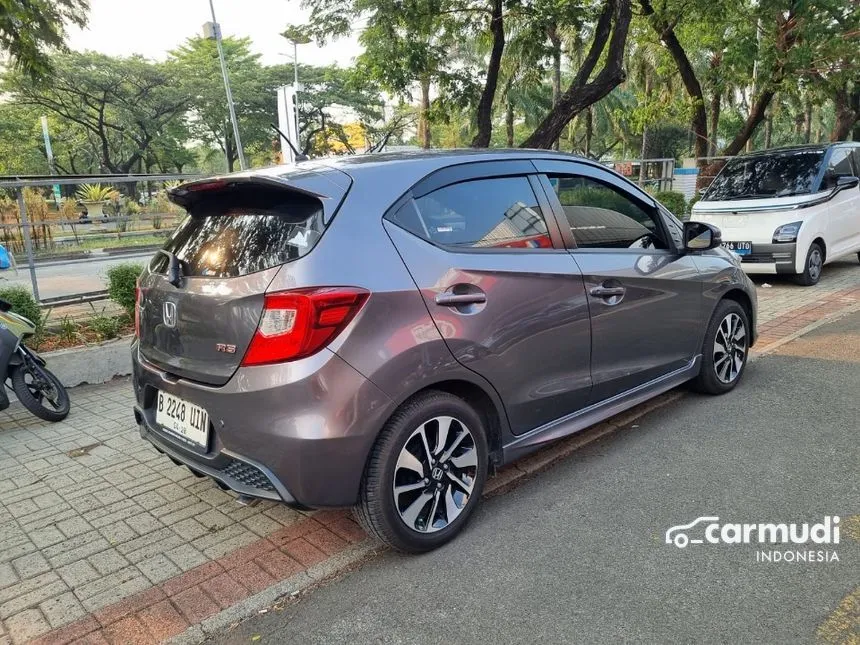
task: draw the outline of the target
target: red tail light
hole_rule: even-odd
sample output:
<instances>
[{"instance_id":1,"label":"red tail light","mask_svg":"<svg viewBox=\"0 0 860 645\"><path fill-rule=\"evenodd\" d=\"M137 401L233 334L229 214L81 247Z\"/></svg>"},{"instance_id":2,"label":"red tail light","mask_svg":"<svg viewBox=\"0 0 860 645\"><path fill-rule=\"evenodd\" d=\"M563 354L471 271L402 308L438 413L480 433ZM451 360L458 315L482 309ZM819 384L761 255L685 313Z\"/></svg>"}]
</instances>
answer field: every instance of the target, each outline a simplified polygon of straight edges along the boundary
<instances>
[{"instance_id":1,"label":"red tail light","mask_svg":"<svg viewBox=\"0 0 860 645\"><path fill-rule=\"evenodd\" d=\"M140 311L142 291L138 283L135 288L135 297L134 320L134 329L135 337L140 339Z\"/></svg>"},{"instance_id":2,"label":"red tail light","mask_svg":"<svg viewBox=\"0 0 860 645\"><path fill-rule=\"evenodd\" d=\"M312 355L330 343L349 323L361 309L370 294L367 290L349 287L325 287L286 291L266 295L264 308L258 327L242 362L244 366L267 364L294 360Z\"/></svg>"}]
</instances>

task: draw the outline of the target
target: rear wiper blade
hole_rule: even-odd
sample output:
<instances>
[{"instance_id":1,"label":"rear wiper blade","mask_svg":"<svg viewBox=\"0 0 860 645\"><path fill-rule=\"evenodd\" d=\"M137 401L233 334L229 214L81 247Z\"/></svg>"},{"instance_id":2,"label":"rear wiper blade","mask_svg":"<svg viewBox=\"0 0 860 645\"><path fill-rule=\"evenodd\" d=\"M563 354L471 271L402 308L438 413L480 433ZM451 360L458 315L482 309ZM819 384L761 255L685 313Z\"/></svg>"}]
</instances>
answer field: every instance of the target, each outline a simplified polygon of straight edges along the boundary
<instances>
[{"instance_id":1,"label":"rear wiper blade","mask_svg":"<svg viewBox=\"0 0 860 645\"><path fill-rule=\"evenodd\" d=\"M160 249L155 253L165 255L169 260L167 276L170 284L177 288L181 287L182 278L181 261L171 252L165 249Z\"/></svg>"}]
</instances>

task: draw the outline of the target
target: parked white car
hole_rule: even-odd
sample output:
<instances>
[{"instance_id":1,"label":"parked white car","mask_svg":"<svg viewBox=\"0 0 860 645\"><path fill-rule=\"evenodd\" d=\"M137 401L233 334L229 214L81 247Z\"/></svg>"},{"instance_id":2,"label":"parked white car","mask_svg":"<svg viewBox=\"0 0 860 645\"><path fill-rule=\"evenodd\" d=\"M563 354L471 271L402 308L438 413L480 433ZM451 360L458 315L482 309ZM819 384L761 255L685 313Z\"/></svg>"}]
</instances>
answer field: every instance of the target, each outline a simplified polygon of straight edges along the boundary
<instances>
[{"instance_id":1,"label":"parked white car","mask_svg":"<svg viewBox=\"0 0 860 645\"><path fill-rule=\"evenodd\" d=\"M737 157L729 161L700 200L693 206L691 219L715 225L721 229L724 246L738 255L747 274L792 274L799 284L809 286L818 283L825 264L852 254L860 254L860 142L844 142L832 144L775 149Z\"/></svg>"}]
</instances>

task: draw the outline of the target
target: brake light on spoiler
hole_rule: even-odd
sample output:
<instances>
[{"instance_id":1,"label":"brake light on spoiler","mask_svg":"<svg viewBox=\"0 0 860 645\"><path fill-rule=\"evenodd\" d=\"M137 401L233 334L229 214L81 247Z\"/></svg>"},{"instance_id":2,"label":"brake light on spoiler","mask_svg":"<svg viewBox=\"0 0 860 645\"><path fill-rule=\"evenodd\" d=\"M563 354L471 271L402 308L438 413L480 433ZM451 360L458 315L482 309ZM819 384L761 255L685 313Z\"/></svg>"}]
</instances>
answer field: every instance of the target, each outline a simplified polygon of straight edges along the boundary
<instances>
[{"instance_id":1,"label":"brake light on spoiler","mask_svg":"<svg viewBox=\"0 0 860 645\"><path fill-rule=\"evenodd\" d=\"M255 334L242 361L243 366L263 365L300 359L316 353L335 339L360 311L370 294L368 290L352 287L319 287L293 290L266 294L263 312Z\"/></svg>"}]
</instances>

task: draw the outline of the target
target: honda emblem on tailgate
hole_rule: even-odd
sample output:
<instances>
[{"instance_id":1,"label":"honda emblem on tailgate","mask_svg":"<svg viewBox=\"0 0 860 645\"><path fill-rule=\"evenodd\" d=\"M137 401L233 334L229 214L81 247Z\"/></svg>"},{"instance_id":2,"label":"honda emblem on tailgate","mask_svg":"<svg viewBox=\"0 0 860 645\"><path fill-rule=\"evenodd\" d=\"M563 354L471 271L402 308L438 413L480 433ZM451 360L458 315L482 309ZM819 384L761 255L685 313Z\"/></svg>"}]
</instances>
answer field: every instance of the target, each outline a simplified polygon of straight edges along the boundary
<instances>
[{"instance_id":1,"label":"honda emblem on tailgate","mask_svg":"<svg viewBox=\"0 0 860 645\"><path fill-rule=\"evenodd\" d=\"M167 301L163 306L163 321L165 326L169 328L174 328L176 325L176 320L177 316L175 303Z\"/></svg>"}]
</instances>

